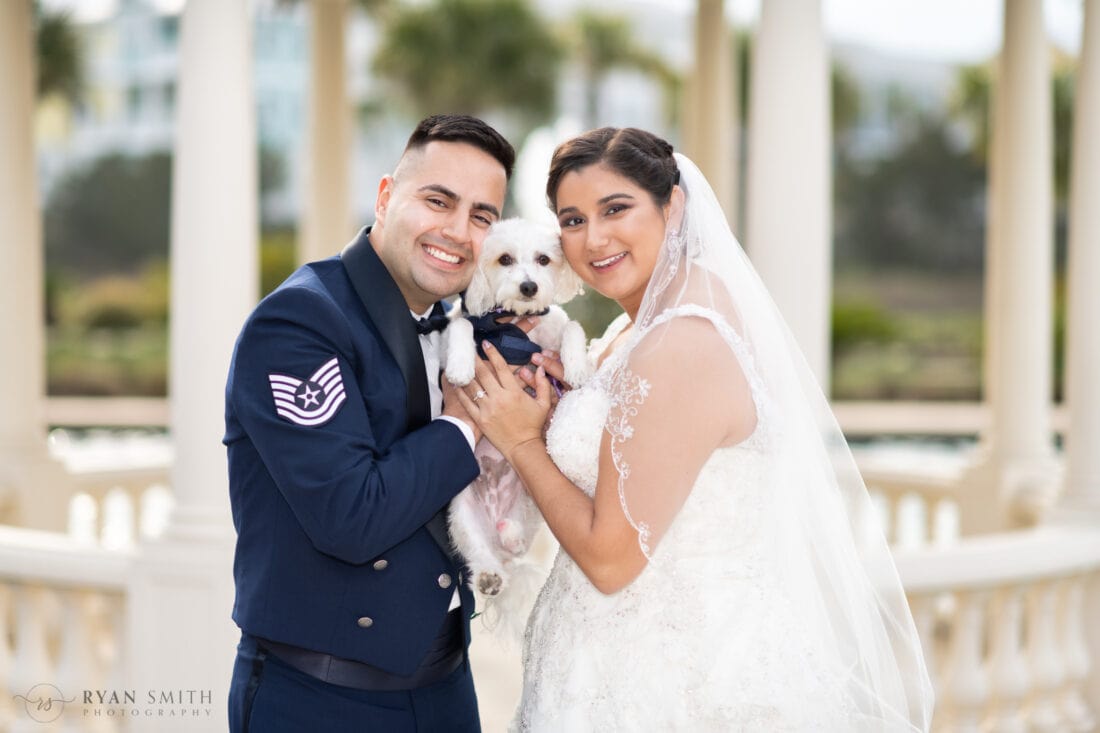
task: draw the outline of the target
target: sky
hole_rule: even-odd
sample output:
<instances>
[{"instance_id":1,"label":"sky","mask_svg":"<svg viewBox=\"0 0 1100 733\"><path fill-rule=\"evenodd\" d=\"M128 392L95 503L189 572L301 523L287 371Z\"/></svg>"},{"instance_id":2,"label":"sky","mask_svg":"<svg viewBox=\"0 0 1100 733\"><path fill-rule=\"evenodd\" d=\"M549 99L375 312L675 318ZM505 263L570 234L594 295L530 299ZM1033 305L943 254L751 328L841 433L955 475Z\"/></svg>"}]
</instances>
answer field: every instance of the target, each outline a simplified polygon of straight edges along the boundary
<instances>
[{"instance_id":1,"label":"sky","mask_svg":"<svg viewBox=\"0 0 1100 733\"><path fill-rule=\"evenodd\" d=\"M972 62L986 59L995 53L1000 44L1003 0L822 0L826 30L831 40L865 45L903 55L952 62ZM1079 47L1084 0L1043 0L1044 17L1051 41L1074 55ZM107 14L118 0L43 0L47 6L71 8L78 19L92 19ZM751 26L758 16L761 0L726 0L727 15L737 24ZM650 4L680 13L690 12L694 5L693 0L647 0ZM185 0L151 0L154 4L167 10L178 10ZM604 8L614 5L613 1L604 0L598 4ZM575 5L590 4L578 1Z\"/></svg>"},{"instance_id":2,"label":"sky","mask_svg":"<svg viewBox=\"0 0 1100 733\"><path fill-rule=\"evenodd\" d=\"M973 62L983 60L995 54L1001 43L1004 0L822 0L825 27L831 40L865 45L903 55L953 62ZM1043 0L1044 19L1050 39L1064 50L1076 54L1080 44L1083 0ZM762 0L726 0L727 13L737 24L750 26L755 23ZM687 0L654 0L668 6L692 6Z\"/></svg>"}]
</instances>

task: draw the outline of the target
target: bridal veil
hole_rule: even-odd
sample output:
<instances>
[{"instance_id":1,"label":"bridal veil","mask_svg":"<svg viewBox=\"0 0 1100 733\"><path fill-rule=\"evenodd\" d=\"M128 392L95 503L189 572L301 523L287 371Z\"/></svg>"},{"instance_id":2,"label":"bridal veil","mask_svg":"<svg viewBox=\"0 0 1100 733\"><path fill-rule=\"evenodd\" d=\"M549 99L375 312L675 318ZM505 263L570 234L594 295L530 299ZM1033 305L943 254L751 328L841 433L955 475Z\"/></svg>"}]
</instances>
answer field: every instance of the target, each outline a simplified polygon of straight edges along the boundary
<instances>
[{"instance_id":1,"label":"bridal veil","mask_svg":"<svg viewBox=\"0 0 1100 733\"><path fill-rule=\"evenodd\" d=\"M822 392L768 292L733 235L709 184L691 160L676 154L684 198L674 196L672 214L660 255L624 352L611 378L611 408L607 425L622 506L655 573L663 567L660 542L686 498L712 447L699 451L689 443L697 416L676 407L711 398L756 411L752 440L760 440L764 456L761 493L770 504L769 570L804 620L819 647L821 662L846 696L860 731L928 730L931 723L933 695L920 643L892 557L845 439ZM727 377L696 385L690 397L668 393L664 385L684 383L673 378L689 359L717 364ZM713 548L717 538L699 538Z\"/></svg>"}]
</instances>

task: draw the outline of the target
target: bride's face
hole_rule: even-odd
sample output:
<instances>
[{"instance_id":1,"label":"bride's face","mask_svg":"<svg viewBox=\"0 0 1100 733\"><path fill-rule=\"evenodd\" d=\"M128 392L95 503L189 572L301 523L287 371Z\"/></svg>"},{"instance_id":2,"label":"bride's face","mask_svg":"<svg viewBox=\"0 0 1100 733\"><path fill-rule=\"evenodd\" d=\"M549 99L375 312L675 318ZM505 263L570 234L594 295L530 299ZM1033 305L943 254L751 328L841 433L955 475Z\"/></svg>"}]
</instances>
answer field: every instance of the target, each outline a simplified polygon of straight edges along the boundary
<instances>
[{"instance_id":1,"label":"bride's face","mask_svg":"<svg viewBox=\"0 0 1100 733\"><path fill-rule=\"evenodd\" d=\"M647 191L628 178L601 164L594 164L563 175L557 191L557 216L561 229L563 251L569 263L584 282L605 296L614 299L633 317L640 306L646 287L653 272L664 236L670 205L658 206Z\"/></svg>"}]
</instances>

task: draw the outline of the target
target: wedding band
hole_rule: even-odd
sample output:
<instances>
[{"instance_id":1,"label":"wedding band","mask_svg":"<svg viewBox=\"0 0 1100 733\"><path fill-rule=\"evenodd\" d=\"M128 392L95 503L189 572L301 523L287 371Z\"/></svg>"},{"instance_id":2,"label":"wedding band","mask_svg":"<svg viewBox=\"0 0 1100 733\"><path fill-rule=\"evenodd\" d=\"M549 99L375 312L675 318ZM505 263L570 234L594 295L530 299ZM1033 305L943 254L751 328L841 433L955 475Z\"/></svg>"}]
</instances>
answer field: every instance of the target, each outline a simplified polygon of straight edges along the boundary
<instances>
[{"instance_id":1,"label":"wedding band","mask_svg":"<svg viewBox=\"0 0 1100 733\"><path fill-rule=\"evenodd\" d=\"M476 401L486 396L488 394L483 390L479 389L475 394L472 399Z\"/></svg>"}]
</instances>

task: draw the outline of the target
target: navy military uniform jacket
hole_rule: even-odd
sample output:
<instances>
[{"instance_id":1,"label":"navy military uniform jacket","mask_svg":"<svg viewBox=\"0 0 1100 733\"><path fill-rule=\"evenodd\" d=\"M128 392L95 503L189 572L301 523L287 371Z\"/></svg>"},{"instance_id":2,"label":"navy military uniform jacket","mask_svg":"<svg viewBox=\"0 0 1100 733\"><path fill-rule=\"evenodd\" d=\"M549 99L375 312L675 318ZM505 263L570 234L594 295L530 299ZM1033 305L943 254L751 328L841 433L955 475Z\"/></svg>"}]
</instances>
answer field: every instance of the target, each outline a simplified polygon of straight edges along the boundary
<instances>
[{"instance_id":1,"label":"navy military uniform jacket","mask_svg":"<svg viewBox=\"0 0 1100 733\"><path fill-rule=\"evenodd\" d=\"M462 432L448 421L431 421L424 361L409 308L370 242L367 228L339 256L305 265L255 307L237 340L226 388L226 431L231 507L238 536L234 567L236 597L232 618L247 634L363 662L399 675L414 673L445 619L455 586L459 585L468 644L473 597L463 581L462 563L450 547L444 512L447 502L478 475L478 466Z\"/></svg>"}]
</instances>

